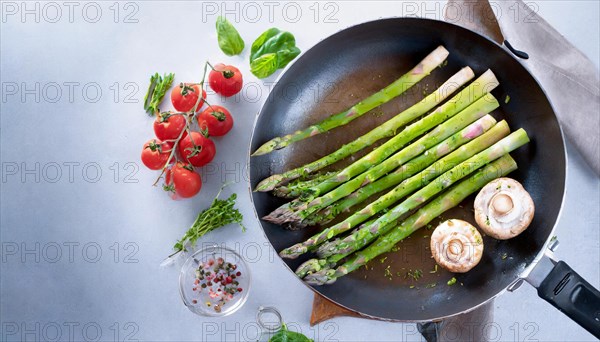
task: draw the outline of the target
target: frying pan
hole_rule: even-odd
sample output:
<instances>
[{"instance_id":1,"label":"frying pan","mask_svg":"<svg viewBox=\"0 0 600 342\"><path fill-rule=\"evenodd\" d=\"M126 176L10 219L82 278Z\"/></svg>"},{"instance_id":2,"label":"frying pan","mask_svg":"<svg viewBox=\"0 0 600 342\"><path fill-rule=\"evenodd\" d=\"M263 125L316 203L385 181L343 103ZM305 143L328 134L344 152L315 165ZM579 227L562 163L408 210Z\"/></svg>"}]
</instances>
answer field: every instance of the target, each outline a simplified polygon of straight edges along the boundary
<instances>
[{"instance_id":1,"label":"frying pan","mask_svg":"<svg viewBox=\"0 0 600 342\"><path fill-rule=\"evenodd\" d=\"M351 141L419 100L464 66L470 66L478 76L490 67L501 83L492 93L502 102L501 108L491 113L497 120L506 119L512 130L524 127L532 141L511 154L520 168L509 176L520 181L530 193L536 205L536 215L530 227L518 237L505 241L484 238L485 252L479 265L466 274L456 275L457 284L450 287L446 283L453 275L442 270L436 271L427 246L429 242L427 229L422 229L398 245L399 251L385 254L380 261L373 260L367 267L339 279L333 285L309 286L317 293L346 308L372 318L410 322L435 321L469 311L489 301L507 289L514 289L525 279L538 288L539 295L560 309L596 336L600 336L600 293L563 262L555 262L548 247L561 211L565 190L566 154L562 133L552 107L543 90L520 62L500 46L484 37L462 27L436 20L412 18L390 18L364 23L341 31L325 39L301 55L280 77L267 99L256 120L251 143L252 151L271 138L292 132L347 108L390 83L417 63L437 46L442 44L450 53L447 63L400 97L347 125L291 145L282 150L250 159L250 181L253 188L266 177L304 164L332 152L344 143ZM317 227L296 231L289 231L268 222L260 221L266 236L277 252L316 233ZM263 217L285 202L267 193L253 192L252 197L258 217ZM473 223L472 195L460 206L444 214L444 218L461 218ZM424 277L417 282L401 274L418 269L423 270ZM294 260L283 259L292 271L312 255ZM358 154L332 167L337 170L362 155ZM392 269L392 277L384 277L385 268Z\"/></svg>"}]
</instances>

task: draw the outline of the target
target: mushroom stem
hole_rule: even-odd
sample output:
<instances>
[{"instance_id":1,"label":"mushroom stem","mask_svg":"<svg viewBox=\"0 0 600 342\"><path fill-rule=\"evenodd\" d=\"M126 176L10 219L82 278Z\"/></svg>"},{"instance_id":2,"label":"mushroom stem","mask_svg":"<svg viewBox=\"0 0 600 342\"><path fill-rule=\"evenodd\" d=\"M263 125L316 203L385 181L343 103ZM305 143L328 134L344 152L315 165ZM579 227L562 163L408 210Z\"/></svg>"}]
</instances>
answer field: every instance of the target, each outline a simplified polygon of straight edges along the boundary
<instances>
[{"instance_id":1,"label":"mushroom stem","mask_svg":"<svg viewBox=\"0 0 600 342\"><path fill-rule=\"evenodd\" d=\"M531 197L521 184L515 180L510 178L499 178L487 184L479 193L476 197L474 203L475 219L480 228L488 235L497 239L504 240L512 238L522 233L529 225L532 221L534 214L535 206Z\"/></svg>"},{"instance_id":2,"label":"mushroom stem","mask_svg":"<svg viewBox=\"0 0 600 342\"><path fill-rule=\"evenodd\" d=\"M511 196L504 193L499 193L492 198L491 204L495 212L499 216L503 216L507 214L514 208L514 204Z\"/></svg>"},{"instance_id":3,"label":"mushroom stem","mask_svg":"<svg viewBox=\"0 0 600 342\"><path fill-rule=\"evenodd\" d=\"M476 266L480 260L483 252L483 244L481 236L477 230L468 222L456 219L451 219L440 224L434 231L431 237L430 246L433 257L439 265L453 272L464 273Z\"/></svg>"}]
</instances>

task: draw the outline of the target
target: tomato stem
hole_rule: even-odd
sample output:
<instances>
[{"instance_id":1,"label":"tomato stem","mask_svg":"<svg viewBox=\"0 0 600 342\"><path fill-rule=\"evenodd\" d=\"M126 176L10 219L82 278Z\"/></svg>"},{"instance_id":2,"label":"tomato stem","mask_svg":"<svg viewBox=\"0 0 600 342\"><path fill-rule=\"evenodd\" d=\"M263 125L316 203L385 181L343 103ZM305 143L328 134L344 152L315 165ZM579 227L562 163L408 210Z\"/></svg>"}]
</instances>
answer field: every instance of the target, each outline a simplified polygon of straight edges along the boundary
<instances>
[{"instance_id":1,"label":"tomato stem","mask_svg":"<svg viewBox=\"0 0 600 342\"><path fill-rule=\"evenodd\" d=\"M209 63L211 62L206 61L206 64L214 71L216 71L214 67Z\"/></svg>"},{"instance_id":2,"label":"tomato stem","mask_svg":"<svg viewBox=\"0 0 600 342\"><path fill-rule=\"evenodd\" d=\"M198 85L200 86L200 93L197 101L191 110L187 112L183 112L169 113L164 119L164 120L173 115L182 115L186 116L186 125L177 138L173 140L168 140L174 142L170 155L153 185L156 186L165 173L167 169L174 157L177 159L175 152L179 143L183 137L184 132L187 132L194 149L197 149L198 147L192 137L191 134L190 126L193 121L194 116L200 103L202 100L213 110L212 106L203 98L203 89L206 76L207 67L210 66L211 69L214 70L213 66L206 60L204 67L202 79ZM183 87L182 92L189 88L193 91L193 88L189 86L195 84L188 84L180 83L179 87ZM156 115L161 115L160 110L156 109ZM209 135L202 133L202 127L200 132L205 136Z\"/></svg>"},{"instance_id":3,"label":"tomato stem","mask_svg":"<svg viewBox=\"0 0 600 342\"><path fill-rule=\"evenodd\" d=\"M226 70L222 71L223 76L227 79L231 78L236 74L233 71L229 70Z\"/></svg>"}]
</instances>

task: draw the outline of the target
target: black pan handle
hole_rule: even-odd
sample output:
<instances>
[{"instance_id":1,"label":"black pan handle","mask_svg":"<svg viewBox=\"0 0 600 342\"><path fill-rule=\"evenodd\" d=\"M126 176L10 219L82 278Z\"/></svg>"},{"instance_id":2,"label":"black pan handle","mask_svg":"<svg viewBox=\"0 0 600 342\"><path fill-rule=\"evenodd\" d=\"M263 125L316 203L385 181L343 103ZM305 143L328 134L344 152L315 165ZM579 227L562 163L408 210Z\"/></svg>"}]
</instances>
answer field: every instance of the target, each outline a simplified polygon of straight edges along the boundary
<instances>
[{"instance_id":1,"label":"black pan handle","mask_svg":"<svg viewBox=\"0 0 600 342\"><path fill-rule=\"evenodd\" d=\"M522 59L529 59L529 55L525 52L520 50L515 49L509 42L508 40L505 40L504 43L505 46L516 56Z\"/></svg>"},{"instance_id":2,"label":"black pan handle","mask_svg":"<svg viewBox=\"0 0 600 342\"><path fill-rule=\"evenodd\" d=\"M564 261L559 261L541 283L538 288L538 295L547 301L576 322L596 337L600 339L600 292L578 274L568 265Z\"/></svg>"}]
</instances>

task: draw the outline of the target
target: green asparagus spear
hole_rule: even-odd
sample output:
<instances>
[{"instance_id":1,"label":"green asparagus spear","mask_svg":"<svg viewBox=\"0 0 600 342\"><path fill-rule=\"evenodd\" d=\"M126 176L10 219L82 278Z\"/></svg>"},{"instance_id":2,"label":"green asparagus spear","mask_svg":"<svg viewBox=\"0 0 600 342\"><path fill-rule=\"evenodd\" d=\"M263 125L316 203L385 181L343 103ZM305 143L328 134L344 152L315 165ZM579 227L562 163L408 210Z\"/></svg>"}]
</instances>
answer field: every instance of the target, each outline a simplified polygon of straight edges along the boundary
<instances>
[{"instance_id":1,"label":"green asparagus spear","mask_svg":"<svg viewBox=\"0 0 600 342\"><path fill-rule=\"evenodd\" d=\"M356 212L352 215L341 222L322 231L316 234L307 240L287 248L280 252L280 256L284 258L295 258L302 254L314 249L322 243L350 229L367 220L374 215L388 207L400 199L418 189L436 177L468 159L473 158L472 156L495 143L510 132L505 120L497 124L489 131L461 147L435 163L431 165L416 175L403 181L392 190L379 198L361 210Z\"/></svg>"},{"instance_id":2,"label":"green asparagus spear","mask_svg":"<svg viewBox=\"0 0 600 342\"><path fill-rule=\"evenodd\" d=\"M334 163L372 144L381 139L395 135L397 130L430 110L450 95L453 90L469 81L473 76L472 70L467 67L457 73L431 94L421 101L355 140L341 147L336 151L306 165L278 174L273 175L265 179L258 184L255 191L270 191L275 187L287 181L298 178L306 174L311 173ZM443 105L441 110L450 110L454 108L458 112L493 89L499 83L493 73L489 70Z\"/></svg>"},{"instance_id":3,"label":"green asparagus spear","mask_svg":"<svg viewBox=\"0 0 600 342\"><path fill-rule=\"evenodd\" d=\"M334 187L336 182L331 181L341 176L329 178L315 187L309 189L308 192L324 193L325 194L309 202L294 213L287 215L289 221L296 222L300 222L316 211L320 210L340 199L350 194L357 189L370 183L382 177L399 166L403 164L422 153L426 150L500 106L499 103L490 93L483 97L459 113L420 138L411 144L379 164L369 169L334 189L326 193L329 188ZM347 171L347 168L339 174L342 174ZM413 126L412 125L406 128L407 131ZM489 127L493 126L494 123L488 124ZM408 140L413 140L410 136ZM492 117L490 120L495 121Z\"/></svg>"},{"instance_id":4,"label":"green asparagus spear","mask_svg":"<svg viewBox=\"0 0 600 342\"><path fill-rule=\"evenodd\" d=\"M306 275L304 279L308 284L316 285L331 284L341 277L355 270L380 255L391 250L394 245L428 223L447 210L457 205L471 194L477 191L490 181L496 178L504 176L517 168L515 161L507 154L484 167L473 175L453 187L420 209L404 221L400 225L381 236L373 243L366 248L353 254L345 263L335 269L325 263L321 269L317 272Z\"/></svg>"},{"instance_id":5,"label":"green asparagus spear","mask_svg":"<svg viewBox=\"0 0 600 342\"><path fill-rule=\"evenodd\" d=\"M277 197L286 198L295 198L300 196L301 191L307 187L314 186L338 173L336 172L326 172L321 174L317 174L312 177L308 177L308 179L298 180L291 182L284 186L279 186L273 190L273 195Z\"/></svg>"},{"instance_id":6,"label":"green asparagus spear","mask_svg":"<svg viewBox=\"0 0 600 342\"><path fill-rule=\"evenodd\" d=\"M323 133L337 127L344 125L361 116L374 108L387 102L400 95L417 83L422 79L428 75L446 59L449 53L444 47L439 46L417 65L411 70L386 87L346 110L340 113L331 116L322 121L307 128L282 137L277 137L267 142L257 149L252 155L255 156L263 155L285 147L291 143L299 141L315 135Z\"/></svg>"}]
</instances>

